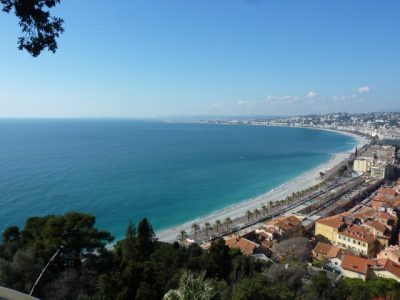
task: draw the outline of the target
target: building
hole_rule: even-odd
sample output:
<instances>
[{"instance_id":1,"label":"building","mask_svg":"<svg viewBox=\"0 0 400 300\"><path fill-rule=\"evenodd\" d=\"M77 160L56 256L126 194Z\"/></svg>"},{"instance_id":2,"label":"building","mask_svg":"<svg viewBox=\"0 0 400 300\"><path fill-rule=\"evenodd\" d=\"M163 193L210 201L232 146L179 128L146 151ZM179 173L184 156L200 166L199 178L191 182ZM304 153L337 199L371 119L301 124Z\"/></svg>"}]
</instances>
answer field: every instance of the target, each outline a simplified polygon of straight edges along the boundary
<instances>
[{"instance_id":1,"label":"building","mask_svg":"<svg viewBox=\"0 0 400 300\"><path fill-rule=\"evenodd\" d=\"M352 224L346 228L342 231L338 232L337 237L336 245L341 248L346 249L358 255L369 257L373 257L379 250L379 241L370 233L359 225Z\"/></svg>"},{"instance_id":2,"label":"building","mask_svg":"<svg viewBox=\"0 0 400 300\"><path fill-rule=\"evenodd\" d=\"M368 173L371 171L371 167L373 163L373 158L369 157L361 157L356 159L355 158L353 165L353 170L360 173Z\"/></svg>"},{"instance_id":3,"label":"building","mask_svg":"<svg viewBox=\"0 0 400 300\"><path fill-rule=\"evenodd\" d=\"M256 253L257 249L259 245L245 238L239 238L235 236L229 238L225 240L225 243L228 247L233 248L239 249L242 253L243 255L250 256Z\"/></svg>"},{"instance_id":4,"label":"building","mask_svg":"<svg viewBox=\"0 0 400 300\"><path fill-rule=\"evenodd\" d=\"M371 172L370 174L371 178L376 179L388 179L392 177L393 171L393 166L384 162L373 163L375 164L372 166L371 167Z\"/></svg>"},{"instance_id":5,"label":"building","mask_svg":"<svg viewBox=\"0 0 400 300\"><path fill-rule=\"evenodd\" d=\"M368 267L367 262L369 261L365 258L349 255L344 255L342 259L341 267L342 271L342 275L345 277L352 278L357 278L361 279L366 280L368 271Z\"/></svg>"},{"instance_id":6,"label":"building","mask_svg":"<svg viewBox=\"0 0 400 300\"><path fill-rule=\"evenodd\" d=\"M373 260L369 260L368 263L368 270L369 268L368 277L370 278L374 278L378 277L396 280L396 281L400 282L400 264L393 261L389 259L375 259Z\"/></svg>"},{"instance_id":7,"label":"building","mask_svg":"<svg viewBox=\"0 0 400 300\"><path fill-rule=\"evenodd\" d=\"M312 251L312 253L313 257L319 260L325 260L337 257L341 251L341 249L340 248L326 243L320 242L319 241Z\"/></svg>"},{"instance_id":8,"label":"building","mask_svg":"<svg viewBox=\"0 0 400 300\"><path fill-rule=\"evenodd\" d=\"M377 256L378 259L389 259L397 263L400 263L400 246L398 245L394 246L391 246L387 247L378 253Z\"/></svg>"},{"instance_id":9,"label":"building","mask_svg":"<svg viewBox=\"0 0 400 300\"><path fill-rule=\"evenodd\" d=\"M273 236L275 234L279 235L280 240L286 239L303 236L304 232L302 224L302 221L298 218L294 216L282 216L263 224L262 227L264 227L266 232L271 234Z\"/></svg>"},{"instance_id":10,"label":"building","mask_svg":"<svg viewBox=\"0 0 400 300\"><path fill-rule=\"evenodd\" d=\"M336 215L334 216L320 219L315 222L315 236L319 235L324 237L328 239L331 243L335 245L337 240L337 233L342 229L346 227L346 225L341 215Z\"/></svg>"}]
</instances>

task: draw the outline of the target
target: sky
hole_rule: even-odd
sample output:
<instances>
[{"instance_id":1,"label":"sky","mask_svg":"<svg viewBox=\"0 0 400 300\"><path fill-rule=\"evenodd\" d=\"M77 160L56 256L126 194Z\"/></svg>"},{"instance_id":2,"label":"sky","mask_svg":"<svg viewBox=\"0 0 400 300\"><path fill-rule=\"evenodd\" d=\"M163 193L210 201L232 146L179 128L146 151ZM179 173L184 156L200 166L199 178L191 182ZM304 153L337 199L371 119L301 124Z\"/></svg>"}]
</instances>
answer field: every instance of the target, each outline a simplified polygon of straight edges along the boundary
<instances>
[{"instance_id":1,"label":"sky","mask_svg":"<svg viewBox=\"0 0 400 300\"><path fill-rule=\"evenodd\" d=\"M17 38L20 31L16 17L0 12L0 117L13 118L36 117L44 118L95 117L147 118L175 115L293 115L313 113L346 112L400 111L400 0L338 0L332 1L310 0L122 0L116 1L94 0L63 0L53 13L65 20L65 32L59 39L59 50L54 54L46 51L36 59L17 49Z\"/></svg>"}]
</instances>

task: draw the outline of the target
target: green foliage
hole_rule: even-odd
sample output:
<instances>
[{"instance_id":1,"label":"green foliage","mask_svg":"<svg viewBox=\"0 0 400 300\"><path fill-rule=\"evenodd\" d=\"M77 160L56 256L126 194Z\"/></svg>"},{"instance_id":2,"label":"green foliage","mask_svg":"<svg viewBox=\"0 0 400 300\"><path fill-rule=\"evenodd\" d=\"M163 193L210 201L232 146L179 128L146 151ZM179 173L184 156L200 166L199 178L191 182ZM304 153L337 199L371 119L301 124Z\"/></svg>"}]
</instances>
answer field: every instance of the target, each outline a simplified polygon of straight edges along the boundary
<instances>
[{"instance_id":1,"label":"green foliage","mask_svg":"<svg viewBox=\"0 0 400 300\"><path fill-rule=\"evenodd\" d=\"M0 248L0 285L4 285L24 292L28 292L32 288L33 284L43 268L52 256L60 249L60 255L56 257L44 275L42 279L43 284L39 285L36 295L41 296L42 294L41 290L45 284L57 278L66 268L80 269L83 261L93 265L94 255L101 261L103 251L105 244L111 242L113 238L108 232L98 230L94 227L95 219L92 215L73 212L61 216L34 217L28 219L23 230L19 231L17 227L10 227L5 230L3 234L3 243ZM100 251L96 255L93 252Z\"/></svg>"},{"instance_id":2,"label":"green foliage","mask_svg":"<svg viewBox=\"0 0 400 300\"><path fill-rule=\"evenodd\" d=\"M178 289L174 289L170 290L164 295L163 300L184 300L188 299L205 300L209 300L213 298L216 294L215 289L210 279L205 279L205 272L201 272L200 276L186 270L182 274L179 283Z\"/></svg>"},{"instance_id":3,"label":"green foliage","mask_svg":"<svg viewBox=\"0 0 400 300\"><path fill-rule=\"evenodd\" d=\"M19 19L19 23L22 32L18 40L18 48L21 50L25 50L35 57L39 55L45 48L54 53L57 48L57 43L56 39L64 32L62 25L64 21L62 19L51 16L49 10L55 7L61 0L37 0L33 1L25 0L0 0L0 2L3 11L7 13L14 12L15 16Z\"/></svg>"},{"instance_id":4,"label":"green foliage","mask_svg":"<svg viewBox=\"0 0 400 300\"><path fill-rule=\"evenodd\" d=\"M365 282L357 279L343 279L336 283L323 272L310 275L303 259L290 259L290 265L278 264L267 265L245 256L237 249L229 249L222 239L214 241L207 252L195 244L185 247L178 243L164 243L156 240L150 223L145 219L140 221L137 230L135 224L128 222L125 239L118 242L109 251L103 246L111 240L110 234L96 229L94 217L86 214L68 213L62 216L50 216L39 218L29 218L22 231L15 227L7 228L3 234L3 242L0 246L0 284L9 287L26 292L30 290L39 273L52 255L59 249L60 255L50 265L41 280L34 295L43 299L90 299L94 300L159 299L202 299L218 300L227 299L259 299L334 300L339 299L352 300L384 297L389 300L400 299L400 284L394 281L380 278ZM282 255L287 259L294 255L301 255L310 245L301 239L288 240L289 252L283 249Z\"/></svg>"},{"instance_id":5,"label":"green foliage","mask_svg":"<svg viewBox=\"0 0 400 300\"><path fill-rule=\"evenodd\" d=\"M400 283L395 281L396 280L382 278L378 278L367 281L367 282L360 279L353 279L347 278L343 280L341 288L346 291L348 295L348 299L353 300L363 300L367 299L383 297L384 299L391 300L400 299Z\"/></svg>"},{"instance_id":6,"label":"green foliage","mask_svg":"<svg viewBox=\"0 0 400 300\"><path fill-rule=\"evenodd\" d=\"M137 246L138 252L141 256L146 257L147 257L152 253L154 244L154 232L151 225L148 222L146 218L145 218L139 223L138 227Z\"/></svg>"},{"instance_id":7,"label":"green foliage","mask_svg":"<svg viewBox=\"0 0 400 300\"><path fill-rule=\"evenodd\" d=\"M13 241L15 241L19 239L19 228L16 226L10 226L12 227L8 227L3 233L3 243L7 243Z\"/></svg>"}]
</instances>

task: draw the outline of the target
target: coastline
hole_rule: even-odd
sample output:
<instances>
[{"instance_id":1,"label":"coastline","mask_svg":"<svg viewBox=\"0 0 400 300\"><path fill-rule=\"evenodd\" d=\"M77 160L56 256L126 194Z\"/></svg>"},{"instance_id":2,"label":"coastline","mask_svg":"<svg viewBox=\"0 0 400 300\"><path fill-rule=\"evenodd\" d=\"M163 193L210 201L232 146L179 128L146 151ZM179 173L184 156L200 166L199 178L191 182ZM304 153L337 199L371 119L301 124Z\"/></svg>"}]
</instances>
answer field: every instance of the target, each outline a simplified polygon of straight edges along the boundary
<instances>
[{"instance_id":1,"label":"coastline","mask_svg":"<svg viewBox=\"0 0 400 300\"><path fill-rule=\"evenodd\" d=\"M191 226L194 222L198 223L201 226L207 222L212 224L218 219L222 221L228 217L232 219L243 216L247 210L259 209L262 204L266 204L270 202L283 199L295 192L315 185L320 179L319 172L325 172L335 167L340 164L350 156L355 150L355 149L363 146L368 142L364 137L350 133L331 129L302 127L302 128L324 130L331 131L353 137L356 141L356 146L345 152L334 153L329 160L306 172L294 178L271 190L254 198L248 199L235 204L213 212L209 214L184 223L179 225L156 232L156 236L160 241L169 242L175 241L180 231L184 230L189 233L192 231Z\"/></svg>"}]
</instances>

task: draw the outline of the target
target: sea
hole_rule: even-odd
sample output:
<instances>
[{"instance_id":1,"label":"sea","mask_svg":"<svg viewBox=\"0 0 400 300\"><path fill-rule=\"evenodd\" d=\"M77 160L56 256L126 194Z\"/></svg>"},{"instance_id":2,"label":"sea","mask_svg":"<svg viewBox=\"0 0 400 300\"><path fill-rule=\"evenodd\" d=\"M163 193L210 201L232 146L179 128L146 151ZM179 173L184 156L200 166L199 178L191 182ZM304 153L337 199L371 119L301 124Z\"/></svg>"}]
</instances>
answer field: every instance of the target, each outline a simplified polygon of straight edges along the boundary
<instances>
[{"instance_id":1,"label":"sea","mask_svg":"<svg viewBox=\"0 0 400 300\"><path fill-rule=\"evenodd\" d=\"M143 217L147 217L156 232L200 217L267 192L329 160L334 153L347 151L355 147L356 141L351 137L330 131L294 128L236 125L174 123L113 119L71 119L67 120L35 119L2 119L0 126L0 232L12 225L23 227L28 217L77 211L95 214L97 227L111 232L116 239L122 239L129 220L138 223Z\"/></svg>"}]
</instances>

